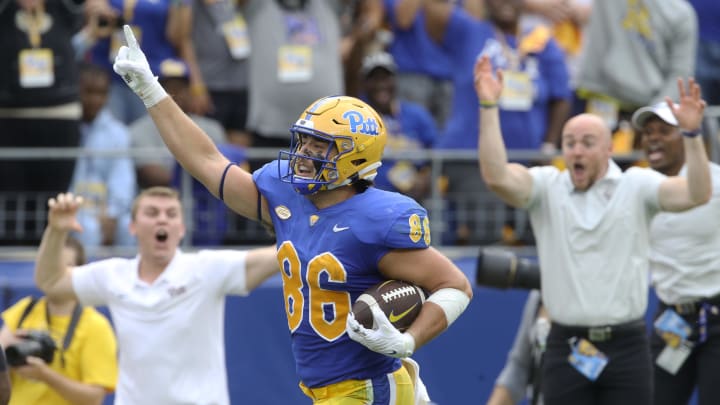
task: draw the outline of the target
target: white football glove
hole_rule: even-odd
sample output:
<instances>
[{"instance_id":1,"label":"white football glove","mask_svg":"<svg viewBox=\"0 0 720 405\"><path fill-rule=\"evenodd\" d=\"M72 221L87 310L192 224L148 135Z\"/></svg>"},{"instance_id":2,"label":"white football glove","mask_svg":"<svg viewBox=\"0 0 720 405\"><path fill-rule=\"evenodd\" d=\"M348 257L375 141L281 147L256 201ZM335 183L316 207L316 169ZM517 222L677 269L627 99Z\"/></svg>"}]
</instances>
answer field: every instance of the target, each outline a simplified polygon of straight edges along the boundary
<instances>
[{"instance_id":1,"label":"white football glove","mask_svg":"<svg viewBox=\"0 0 720 405\"><path fill-rule=\"evenodd\" d=\"M351 311L348 315L346 325L346 331L351 339L378 353L397 358L406 358L413 354L415 347L415 339L409 334L398 331L390 322L384 313L379 309L377 305L371 305L370 307L373 314L375 329L365 329L356 319Z\"/></svg>"},{"instance_id":2,"label":"white football glove","mask_svg":"<svg viewBox=\"0 0 720 405\"><path fill-rule=\"evenodd\" d=\"M129 25L124 25L124 32L127 45L120 48L114 62L113 68L116 73L120 75L130 88L140 97L147 108L152 107L167 96L167 94L151 71L149 64L145 55L140 48L132 30Z\"/></svg>"}]
</instances>

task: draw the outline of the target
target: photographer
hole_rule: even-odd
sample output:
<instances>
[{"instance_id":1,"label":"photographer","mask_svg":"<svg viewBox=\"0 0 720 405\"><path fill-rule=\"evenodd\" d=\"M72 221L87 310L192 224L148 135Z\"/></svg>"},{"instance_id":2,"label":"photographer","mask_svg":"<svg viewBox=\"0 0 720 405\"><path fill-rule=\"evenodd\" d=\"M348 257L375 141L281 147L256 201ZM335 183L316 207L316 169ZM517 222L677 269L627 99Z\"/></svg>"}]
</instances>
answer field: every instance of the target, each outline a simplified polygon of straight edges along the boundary
<instances>
[{"instance_id":1,"label":"photographer","mask_svg":"<svg viewBox=\"0 0 720 405\"><path fill-rule=\"evenodd\" d=\"M93 308L80 306L75 299L59 297L54 299L25 297L2 313L4 324L0 332L0 343L5 349L10 369L10 376L13 389L10 405L102 404L107 392L114 391L117 378L116 340L111 326L107 319ZM83 247L76 239L68 238L62 253L63 262L72 266L84 264L85 260Z\"/></svg>"},{"instance_id":2,"label":"photographer","mask_svg":"<svg viewBox=\"0 0 720 405\"><path fill-rule=\"evenodd\" d=\"M538 264L502 249L492 248L485 248L480 251L477 263L476 284L499 289L515 288L526 289L530 291L527 298L513 344L504 367L495 382L495 386L486 405L514 405L527 398L529 404L538 405L543 404L540 390L542 361L550 328L550 322L547 312L542 304L540 293L540 270Z\"/></svg>"}]
</instances>

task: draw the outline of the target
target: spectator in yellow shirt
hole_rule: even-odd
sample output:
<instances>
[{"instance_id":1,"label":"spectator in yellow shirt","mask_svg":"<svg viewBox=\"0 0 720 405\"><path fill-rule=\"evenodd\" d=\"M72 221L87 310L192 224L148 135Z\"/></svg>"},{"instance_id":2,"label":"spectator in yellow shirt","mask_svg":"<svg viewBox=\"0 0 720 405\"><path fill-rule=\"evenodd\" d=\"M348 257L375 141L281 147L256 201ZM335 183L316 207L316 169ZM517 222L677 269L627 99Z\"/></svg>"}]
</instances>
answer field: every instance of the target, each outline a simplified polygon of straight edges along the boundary
<instances>
[{"instance_id":1,"label":"spectator in yellow shirt","mask_svg":"<svg viewBox=\"0 0 720 405\"><path fill-rule=\"evenodd\" d=\"M117 344L113 330L107 318L91 307L83 307L74 299L56 299L25 297L2 313L4 324L0 332L0 342L8 354L12 389L10 405L86 405L98 405L102 403L107 393L114 391L117 378ZM47 362L40 357L30 356L11 356L12 352L25 340L29 331L33 333L47 332L56 346L51 361ZM64 262L72 266L83 265L85 261L83 245L69 237L63 251ZM16 364L23 359L25 364Z\"/></svg>"}]
</instances>

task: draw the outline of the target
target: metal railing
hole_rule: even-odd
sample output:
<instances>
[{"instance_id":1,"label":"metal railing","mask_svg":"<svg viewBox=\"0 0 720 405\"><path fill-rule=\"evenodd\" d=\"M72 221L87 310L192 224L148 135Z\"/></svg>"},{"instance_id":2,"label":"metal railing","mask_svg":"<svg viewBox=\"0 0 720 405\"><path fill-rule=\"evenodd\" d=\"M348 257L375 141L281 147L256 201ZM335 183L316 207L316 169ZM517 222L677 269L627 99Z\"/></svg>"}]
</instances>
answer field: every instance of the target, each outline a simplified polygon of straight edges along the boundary
<instances>
[{"instance_id":1,"label":"metal railing","mask_svg":"<svg viewBox=\"0 0 720 405\"><path fill-rule=\"evenodd\" d=\"M481 191L480 197L487 203L472 212L459 211L454 205L465 193L478 192L474 190L463 190L452 193L444 192L440 180L447 164L463 162L468 165L468 176L481 177L478 169L476 150L429 150L420 152L415 151L405 153L387 152L383 158L390 159L430 162L432 182L430 194L420 202L429 212L434 245L444 245L453 238L448 236L451 226L460 215L490 229L481 239L471 239L476 245L489 243L502 237L502 221L510 220L520 233L525 233L530 229L525 212L508 210L502 202L488 191ZM38 239L42 233L45 219L47 215L46 202L50 196L46 194L17 192L0 194L0 236L15 232L14 236L19 238ZM129 157L133 158L154 157L167 153L164 148L145 148L97 151L91 151L81 148L0 148L0 159L36 159L40 161L50 159L74 159L80 156L112 157ZM231 216L229 230L230 240L240 245L247 245L271 243L272 239L258 224ZM711 159L720 163L720 106L707 107L705 125ZM197 219L193 215L195 201L192 194L192 179L186 174L182 179L180 190L182 195L185 217L194 219L187 222L188 235L192 235ZM548 161L549 157L534 150L513 150L508 153L508 159L518 161ZM277 149L251 148L247 150L247 159L257 161L262 160L269 161L277 158ZM11 218L15 222L26 220L30 214L38 225L28 233L23 230L6 228ZM645 158L641 152L614 156L615 160L621 163L631 163ZM36 207L35 212L28 212L22 208L28 202ZM183 245L190 246L192 238L186 238Z\"/></svg>"}]
</instances>

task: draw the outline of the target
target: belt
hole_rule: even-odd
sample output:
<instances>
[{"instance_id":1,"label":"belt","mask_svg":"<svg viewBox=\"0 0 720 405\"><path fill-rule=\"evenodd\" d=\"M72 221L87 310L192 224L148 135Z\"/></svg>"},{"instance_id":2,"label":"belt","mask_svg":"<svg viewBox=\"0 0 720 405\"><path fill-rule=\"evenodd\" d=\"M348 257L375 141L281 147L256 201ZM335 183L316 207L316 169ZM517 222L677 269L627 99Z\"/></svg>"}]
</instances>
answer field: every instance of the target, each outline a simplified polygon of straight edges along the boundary
<instances>
[{"instance_id":1,"label":"belt","mask_svg":"<svg viewBox=\"0 0 720 405\"><path fill-rule=\"evenodd\" d=\"M698 314L703 304L706 303L711 305L720 306L720 294L707 298L704 298L696 301L678 304L671 304L665 303L661 301L660 304L663 308L671 308L680 315L693 315Z\"/></svg>"},{"instance_id":2,"label":"belt","mask_svg":"<svg viewBox=\"0 0 720 405\"><path fill-rule=\"evenodd\" d=\"M556 331L563 335L579 337L585 338L593 342L605 342L618 337L640 333L645 334L645 320L640 319L614 325L594 326L574 326L564 325L553 322L551 330Z\"/></svg>"}]
</instances>

